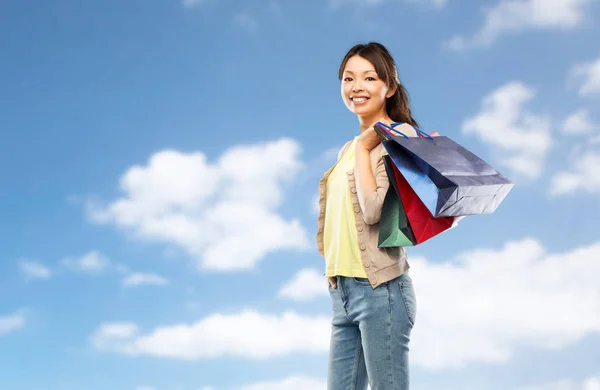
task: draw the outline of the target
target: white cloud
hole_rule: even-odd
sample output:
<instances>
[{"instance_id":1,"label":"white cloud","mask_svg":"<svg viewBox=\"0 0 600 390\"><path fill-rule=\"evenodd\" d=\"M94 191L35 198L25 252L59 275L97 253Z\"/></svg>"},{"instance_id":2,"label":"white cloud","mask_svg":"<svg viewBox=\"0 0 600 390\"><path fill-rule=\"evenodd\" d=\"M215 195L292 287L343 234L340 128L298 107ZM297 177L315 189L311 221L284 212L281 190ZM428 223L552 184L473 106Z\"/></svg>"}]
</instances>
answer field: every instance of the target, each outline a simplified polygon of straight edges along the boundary
<instances>
[{"instance_id":1,"label":"white cloud","mask_svg":"<svg viewBox=\"0 0 600 390\"><path fill-rule=\"evenodd\" d=\"M586 134L594 131L597 127L591 120L589 115L589 111L585 109L580 109L567 117L563 124L562 131L568 134Z\"/></svg>"},{"instance_id":2,"label":"white cloud","mask_svg":"<svg viewBox=\"0 0 600 390\"><path fill-rule=\"evenodd\" d=\"M522 83L515 81L506 84L494 90L483 98L481 112L463 122L463 134L476 134L484 142L496 147L499 154L506 156L502 162L505 166L522 175L531 178L538 178L542 173L546 155L552 144L550 133L550 118L540 114L534 114L525 110L524 106L535 97L535 91Z\"/></svg>"},{"instance_id":3,"label":"white cloud","mask_svg":"<svg viewBox=\"0 0 600 390\"><path fill-rule=\"evenodd\" d=\"M153 355L163 357L186 359L212 358L224 356L234 356L252 359L264 359L296 353L326 353L329 345L330 319L326 317L312 317L302 316L292 312L286 312L280 315L265 314L250 310L235 314L214 314L194 324L179 324L167 326L161 326L146 334L140 334L139 328L134 323L115 323L101 325L91 339L94 346L99 349L130 355Z\"/></svg>"},{"instance_id":4,"label":"white cloud","mask_svg":"<svg viewBox=\"0 0 600 390\"><path fill-rule=\"evenodd\" d=\"M7 316L0 316L0 335L9 333L20 329L25 326L25 316L21 313L11 315Z\"/></svg>"},{"instance_id":5,"label":"white cloud","mask_svg":"<svg viewBox=\"0 0 600 390\"><path fill-rule=\"evenodd\" d=\"M600 377L591 377L580 382L566 379L553 383L544 384L539 386L534 386L520 387L515 390L600 390Z\"/></svg>"},{"instance_id":6,"label":"white cloud","mask_svg":"<svg viewBox=\"0 0 600 390\"><path fill-rule=\"evenodd\" d=\"M295 376L291 376L280 380L260 382L239 387L235 390L308 390L306 389L315 390L325 390L327 386L326 380L321 380L305 376L297 375Z\"/></svg>"},{"instance_id":7,"label":"white cloud","mask_svg":"<svg viewBox=\"0 0 600 390\"><path fill-rule=\"evenodd\" d=\"M166 286L169 282L167 279L158 275L150 273L139 273L134 273L126 277L123 281L123 285L126 287L133 287L138 286L145 285Z\"/></svg>"},{"instance_id":8,"label":"white cloud","mask_svg":"<svg viewBox=\"0 0 600 390\"><path fill-rule=\"evenodd\" d=\"M127 349L125 344L138 333L139 328L135 323L129 322L119 322L117 323L110 323L101 325L94 334L91 339L91 342L94 347L100 350L114 350L120 352L126 352Z\"/></svg>"},{"instance_id":9,"label":"white cloud","mask_svg":"<svg viewBox=\"0 0 600 390\"><path fill-rule=\"evenodd\" d=\"M586 17L587 7L594 0L501 0L494 6L485 10L485 18L483 26L470 38L460 36L456 36L450 39L447 44L448 48L456 50L461 50L477 46L486 46L492 44L502 35L519 33L527 30L540 29L554 29L565 30L580 27Z\"/></svg>"},{"instance_id":10,"label":"white cloud","mask_svg":"<svg viewBox=\"0 0 600 390\"><path fill-rule=\"evenodd\" d=\"M251 32L257 30L258 26L258 23L256 19L250 15L246 13L239 13L234 16L234 22L245 30Z\"/></svg>"},{"instance_id":11,"label":"white cloud","mask_svg":"<svg viewBox=\"0 0 600 390\"><path fill-rule=\"evenodd\" d=\"M600 270L600 243L562 253L547 253L538 241L531 239L524 239L516 242L509 242L501 249L479 249L464 253L451 262L433 262L414 257L410 261L418 308L411 344L411 359L416 365L431 369L460 368L470 363L505 363L512 357L517 347L531 346L543 349L557 349L573 344L587 335L600 332L600 284L596 281ZM555 315L560 307L560 316Z\"/></svg>"},{"instance_id":12,"label":"white cloud","mask_svg":"<svg viewBox=\"0 0 600 390\"><path fill-rule=\"evenodd\" d=\"M24 276L27 280L38 279L48 279L52 276L52 272L50 268L40 263L35 261L27 260L24 259L19 262L19 267Z\"/></svg>"},{"instance_id":13,"label":"white cloud","mask_svg":"<svg viewBox=\"0 0 600 390\"><path fill-rule=\"evenodd\" d=\"M215 164L210 164L203 153L185 153L169 150L159 152L153 155L146 166L135 166L128 169L121 179L121 188L125 195L106 206L90 205L90 212L95 222L114 224L134 233L138 238L170 244L185 250L190 256L198 259L198 268L223 271L250 269L268 253L280 250L304 250L310 246L307 233L298 220L285 220L275 212L282 202L283 186L297 175L302 166L298 158L301 149L295 141L288 139L254 145L233 147L224 153Z\"/></svg>"},{"instance_id":14,"label":"white cloud","mask_svg":"<svg viewBox=\"0 0 600 390\"><path fill-rule=\"evenodd\" d=\"M573 193L577 191L581 191L593 194L600 194L600 170L597 169L600 164L600 153L591 151L588 151L574 158L572 169L560 171L553 176L550 187L550 195L563 195Z\"/></svg>"},{"instance_id":15,"label":"white cloud","mask_svg":"<svg viewBox=\"0 0 600 390\"><path fill-rule=\"evenodd\" d=\"M588 335L600 332L600 287L596 277L600 272L600 243L561 253L547 253L539 242L531 238L508 243L502 249L478 249L461 254L453 261L441 262L411 257L411 273L417 296L418 311L411 343L411 358L415 365L429 369L461 368L471 363L506 363L518 347L527 346L550 350L572 345ZM187 359L211 358L223 356L234 356L252 359L267 359L293 353L327 353L329 346L330 317L301 316L293 312L287 312L279 316L246 310L238 314L214 314L194 324L177 324L158 327L143 335L134 323L102 324L92 338L93 345L100 349L130 355L149 355ZM562 315L555 316L558 306ZM243 327L246 332L236 332Z\"/></svg>"},{"instance_id":16,"label":"white cloud","mask_svg":"<svg viewBox=\"0 0 600 390\"><path fill-rule=\"evenodd\" d=\"M600 56L595 60L590 62L578 64L573 67L571 71L571 78L580 82L581 85L578 91L581 96L588 96L600 93Z\"/></svg>"},{"instance_id":17,"label":"white cloud","mask_svg":"<svg viewBox=\"0 0 600 390\"><path fill-rule=\"evenodd\" d=\"M317 269L302 269L290 280L283 285L279 292L279 297L287 298L298 301L308 301L321 296L328 296L327 280Z\"/></svg>"},{"instance_id":18,"label":"white cloud","mask_svg":"<svg viewBox=\"0 0 600 390\"><path fill-rule=\"evenodd\" d=\"M77 258L65 258L61 260L61 264L67 267L77 271L86 273L91 274L98 274L103 272L111 263L109 259L96 250L92 250Z\"/></svg>"}]
</instances>

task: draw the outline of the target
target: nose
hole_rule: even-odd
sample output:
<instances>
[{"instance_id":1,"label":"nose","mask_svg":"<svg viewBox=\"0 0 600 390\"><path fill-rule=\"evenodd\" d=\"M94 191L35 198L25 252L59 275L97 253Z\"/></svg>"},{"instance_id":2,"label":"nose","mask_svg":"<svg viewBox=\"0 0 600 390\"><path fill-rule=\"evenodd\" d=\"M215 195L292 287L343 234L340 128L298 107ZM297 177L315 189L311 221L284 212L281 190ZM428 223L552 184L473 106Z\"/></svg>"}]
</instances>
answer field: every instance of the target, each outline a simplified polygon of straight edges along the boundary
<instances>
[{"instance_id":1,"label":"nose","mask_svg":"<svg viewBox=\"0 0 600 390\"><path fill-rule=\"evenodd\" d=\"M356 81L355 81L352 87L352 92L356 93L357 92L362 91L362 86L363 85L359 84L358 80Z\"/></svg>"}]
</instances>

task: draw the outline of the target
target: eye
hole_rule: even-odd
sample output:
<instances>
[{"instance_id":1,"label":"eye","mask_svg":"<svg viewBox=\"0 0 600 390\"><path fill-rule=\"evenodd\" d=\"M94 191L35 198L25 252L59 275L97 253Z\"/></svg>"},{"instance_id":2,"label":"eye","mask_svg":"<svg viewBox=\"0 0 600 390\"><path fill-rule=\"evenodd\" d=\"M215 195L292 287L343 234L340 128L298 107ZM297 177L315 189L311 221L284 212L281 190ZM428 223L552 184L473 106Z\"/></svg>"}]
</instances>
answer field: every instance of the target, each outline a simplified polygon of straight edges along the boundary
<instances>
[{"instance_id":1,"label":"eye","mask_svg":"<svg viewBox=\"0 0 600 390\"><path fill-rule=\"evenodd\" d=\"M349 77L347 77L342 80L347 82L353 80Z\"/></svg>"},{"instance_id":2,"label":"eye","mask_svg":"<svg viewBox=\"0 0 600 390\"><path fill-rule=\"evenodd\" d=\"M367 77L366 80L369 81L374 81L377 80L373 77Z\"/></svg>"}]
</instances>

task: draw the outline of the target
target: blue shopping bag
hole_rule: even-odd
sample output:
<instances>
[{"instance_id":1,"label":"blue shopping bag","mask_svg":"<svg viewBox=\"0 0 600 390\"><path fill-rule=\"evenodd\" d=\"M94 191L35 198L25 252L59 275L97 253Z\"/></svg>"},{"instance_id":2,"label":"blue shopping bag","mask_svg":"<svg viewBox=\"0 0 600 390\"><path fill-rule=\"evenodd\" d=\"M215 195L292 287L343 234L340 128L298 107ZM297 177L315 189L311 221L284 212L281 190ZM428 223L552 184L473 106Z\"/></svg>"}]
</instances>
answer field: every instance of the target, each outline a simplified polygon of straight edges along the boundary
<instances>
[{"instance_id":1,"label":"blue shopping bag","mask_svg":"<svg viewBox=\"0 0 600 390\"><path fill-rule=\"evenodd\" d=\"M434 217L443 217L491 214L495 211L515 184L482 159L446 136L433 137L419 129L415 128L420 137L410 137L392 127L402 123L394 123L391 127L381 122L376 122L378 133L384 137L383 144L393 163L402 174L418 196L431 212Z\"/></svg>"}]
</instances>

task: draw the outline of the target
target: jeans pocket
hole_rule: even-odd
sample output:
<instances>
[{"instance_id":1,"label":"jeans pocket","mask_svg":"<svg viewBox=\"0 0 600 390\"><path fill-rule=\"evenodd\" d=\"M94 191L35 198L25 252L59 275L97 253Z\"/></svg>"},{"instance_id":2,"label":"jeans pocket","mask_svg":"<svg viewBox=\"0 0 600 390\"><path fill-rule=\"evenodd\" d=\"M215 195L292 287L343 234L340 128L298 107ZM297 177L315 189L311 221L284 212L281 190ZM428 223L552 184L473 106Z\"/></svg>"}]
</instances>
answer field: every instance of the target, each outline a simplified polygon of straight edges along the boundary
<instances>
[{"instance_id":1,"label":"jeans pocket","mask_svg":"<svg viewBox=\"0 0 600 390\"><path fill-rule=\"evenodd\" d=\"M361 285L365 286L369 286L370 287L371 285L368 278L366 278L352 277L353 281L358 284Z\"/></svg>"},{"instance_id":2,"label":"jeans pocket","mask_svg":"<svg viewBox=\"0 0 600 390\"><path fill-rule=\"evenodd\" d=\"M411 326L414 326L416 318L417 305L416 304L416 297L412 282L408 281L399 282L400 288L404 303L409 322L410 322Z\"/></svg>"}]
</instances>

